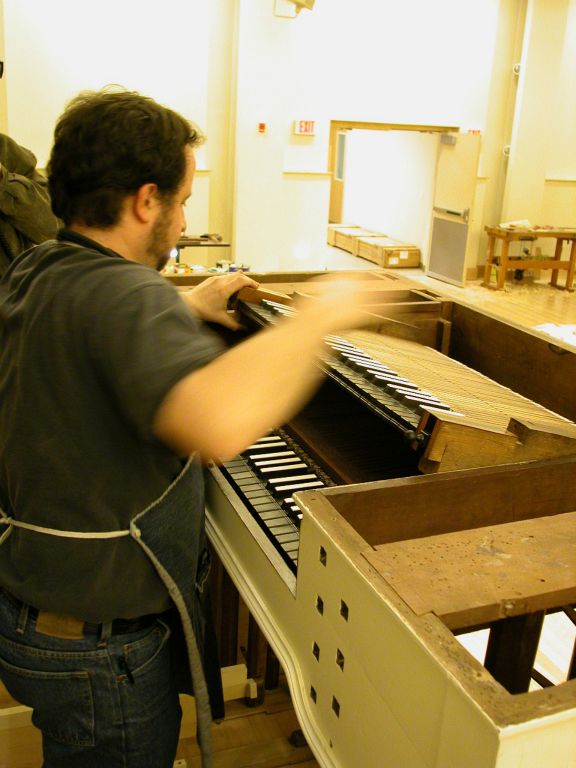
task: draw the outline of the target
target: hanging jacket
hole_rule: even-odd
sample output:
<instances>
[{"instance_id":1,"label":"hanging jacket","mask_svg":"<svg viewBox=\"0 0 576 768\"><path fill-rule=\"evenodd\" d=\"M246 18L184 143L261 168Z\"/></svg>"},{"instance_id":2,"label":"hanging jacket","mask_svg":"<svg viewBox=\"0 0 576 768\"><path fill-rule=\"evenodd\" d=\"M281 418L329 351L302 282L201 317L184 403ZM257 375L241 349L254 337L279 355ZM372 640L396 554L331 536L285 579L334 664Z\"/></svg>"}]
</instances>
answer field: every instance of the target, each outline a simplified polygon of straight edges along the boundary
<instances>
[{"instance_id":1,"label":"hanging jacket","mask_svg":"<svg viewBox=\"0 0 576 768\"><path fill-rule=\"evenodd\" d=\"M36 159L33 153L5 135L0 133L0 276L4 274L7 267L13 259L23 251L33 245L54 237L59 226L59 222L52 212L46 179L36 168Z\"/></svg>"}]
</instances>

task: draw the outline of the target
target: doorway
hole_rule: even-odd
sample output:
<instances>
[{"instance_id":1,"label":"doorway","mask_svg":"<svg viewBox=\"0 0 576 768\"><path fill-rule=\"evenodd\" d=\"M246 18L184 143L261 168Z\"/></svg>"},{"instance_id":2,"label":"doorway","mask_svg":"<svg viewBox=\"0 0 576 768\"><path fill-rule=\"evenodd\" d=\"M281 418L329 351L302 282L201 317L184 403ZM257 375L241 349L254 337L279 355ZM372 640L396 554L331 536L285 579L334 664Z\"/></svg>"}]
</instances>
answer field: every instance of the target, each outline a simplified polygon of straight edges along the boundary
<instances>
[{"instance_id":1,"label":"doorway","mask_svg":"<svg viewBox=\"0 0 576 768\"><path fill-rule=\"evenodd\" d=\"M458 127L450 126L437 126L354 121L345 121L333 120L330 124L328 171L332 174L330 190L329 223L335 224L343 223L343 211L344 203L346 164L346 152L347 138L350 132L355 130L370 131L407 131L425 133L434 133L438 134L458 132Z\"/></svg>"},{"instance_id":2,"label":"doorway","mask_svg":"<svg viewBox=\"0 0 576 768\"><path fill-rule=\"evenodd\" d=\"M476 188L480 138L477 132L460 133L458 127L450 126L331 121L329 167L331 174L329 223L363 227L419 247L424 268L433 270L436 277L458 283L465 281L465 265L472 257L469 223Z\"/></svg>"}]
</instances>

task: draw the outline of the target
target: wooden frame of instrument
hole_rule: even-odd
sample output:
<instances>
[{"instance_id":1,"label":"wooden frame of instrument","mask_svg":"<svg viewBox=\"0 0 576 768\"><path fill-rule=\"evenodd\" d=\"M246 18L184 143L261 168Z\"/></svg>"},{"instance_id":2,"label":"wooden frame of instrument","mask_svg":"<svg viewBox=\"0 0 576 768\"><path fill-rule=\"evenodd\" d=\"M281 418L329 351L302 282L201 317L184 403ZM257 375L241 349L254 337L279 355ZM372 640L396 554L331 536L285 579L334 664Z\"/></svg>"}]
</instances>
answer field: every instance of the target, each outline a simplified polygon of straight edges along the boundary
<instances>
[{"instance_id":1,"label":"wooden frame of instrument","mask_svg":"<svg viewBox=\"0 0 576 768\"><path fill-rule=\"evenodd\" d=\"M569 459L485 468L297 493L296 498L303 512L297 578L281 563L270 564L278 556L269 541L253 536L256 524L216 468L209 486L208 532L216 551L283 667L302 729L320 765L333 768L395 768L400 765L421 768L464 766L468 768L539 768L543 765L573 765L576 752L576 679L538 691L512 695L472 657L433 610L411 608L407 597L378 561L378 553L388 543L434 535L446 536L494 527L538 524L543 516L567 521L573 550L576 489L573 482L576 459ZM566 579L568 588L542 598L547 589L533 587L471 615L498 619L576 600L576 561L572 559ZM513 559L506 560L512 583L521 582L526 564ZM540 525L539 549L546 550L546 525ZM452 579L449 555L439 578Z\"/></svg>"}]
</instances>

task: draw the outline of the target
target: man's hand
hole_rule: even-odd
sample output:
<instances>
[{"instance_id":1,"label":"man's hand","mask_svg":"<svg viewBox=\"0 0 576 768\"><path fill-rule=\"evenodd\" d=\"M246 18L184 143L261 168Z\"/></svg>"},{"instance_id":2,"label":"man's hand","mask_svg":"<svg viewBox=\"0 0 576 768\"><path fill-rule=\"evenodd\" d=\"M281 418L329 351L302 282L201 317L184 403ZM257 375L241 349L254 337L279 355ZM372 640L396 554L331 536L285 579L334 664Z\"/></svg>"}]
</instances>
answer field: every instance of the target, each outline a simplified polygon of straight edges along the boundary
<instances>
[{"instance_id":1,"label":"man's hand","mask_svg":"<svg viewBox=\"0 0 576 768\"><path fill-rule=\"evenodd\" d=\"M200 284L189 290L181 293L182 298L193 312L203 320L218 323L232 330L238 330L241 326L228 309L228 302L231 296L243 287L247 286L258 289L259 284L241 272L237 272L226 275L209 277Z\"/></svg>"}]
</instances>

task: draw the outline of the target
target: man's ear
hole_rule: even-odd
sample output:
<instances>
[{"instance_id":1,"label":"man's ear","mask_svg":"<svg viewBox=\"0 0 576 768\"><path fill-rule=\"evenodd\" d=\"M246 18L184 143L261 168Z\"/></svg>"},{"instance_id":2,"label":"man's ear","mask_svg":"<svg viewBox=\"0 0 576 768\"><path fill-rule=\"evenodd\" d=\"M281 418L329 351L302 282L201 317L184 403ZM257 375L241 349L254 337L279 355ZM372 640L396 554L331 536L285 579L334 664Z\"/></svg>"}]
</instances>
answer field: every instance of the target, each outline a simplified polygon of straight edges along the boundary
<instances>
[{"instance_id":1,"label":"man's ear","mask_svg":"<svg viewBox=\"0 0 576 768\"><path fill-rule=\"evenodd\" d=\"M147 223L156 217L159 208L161 204L159 198L157 185L153 183L147 183L140 187L133 196L132 201L132 207L133 213L137 219L143 223Z\"/></svg>"}]
</instances>

